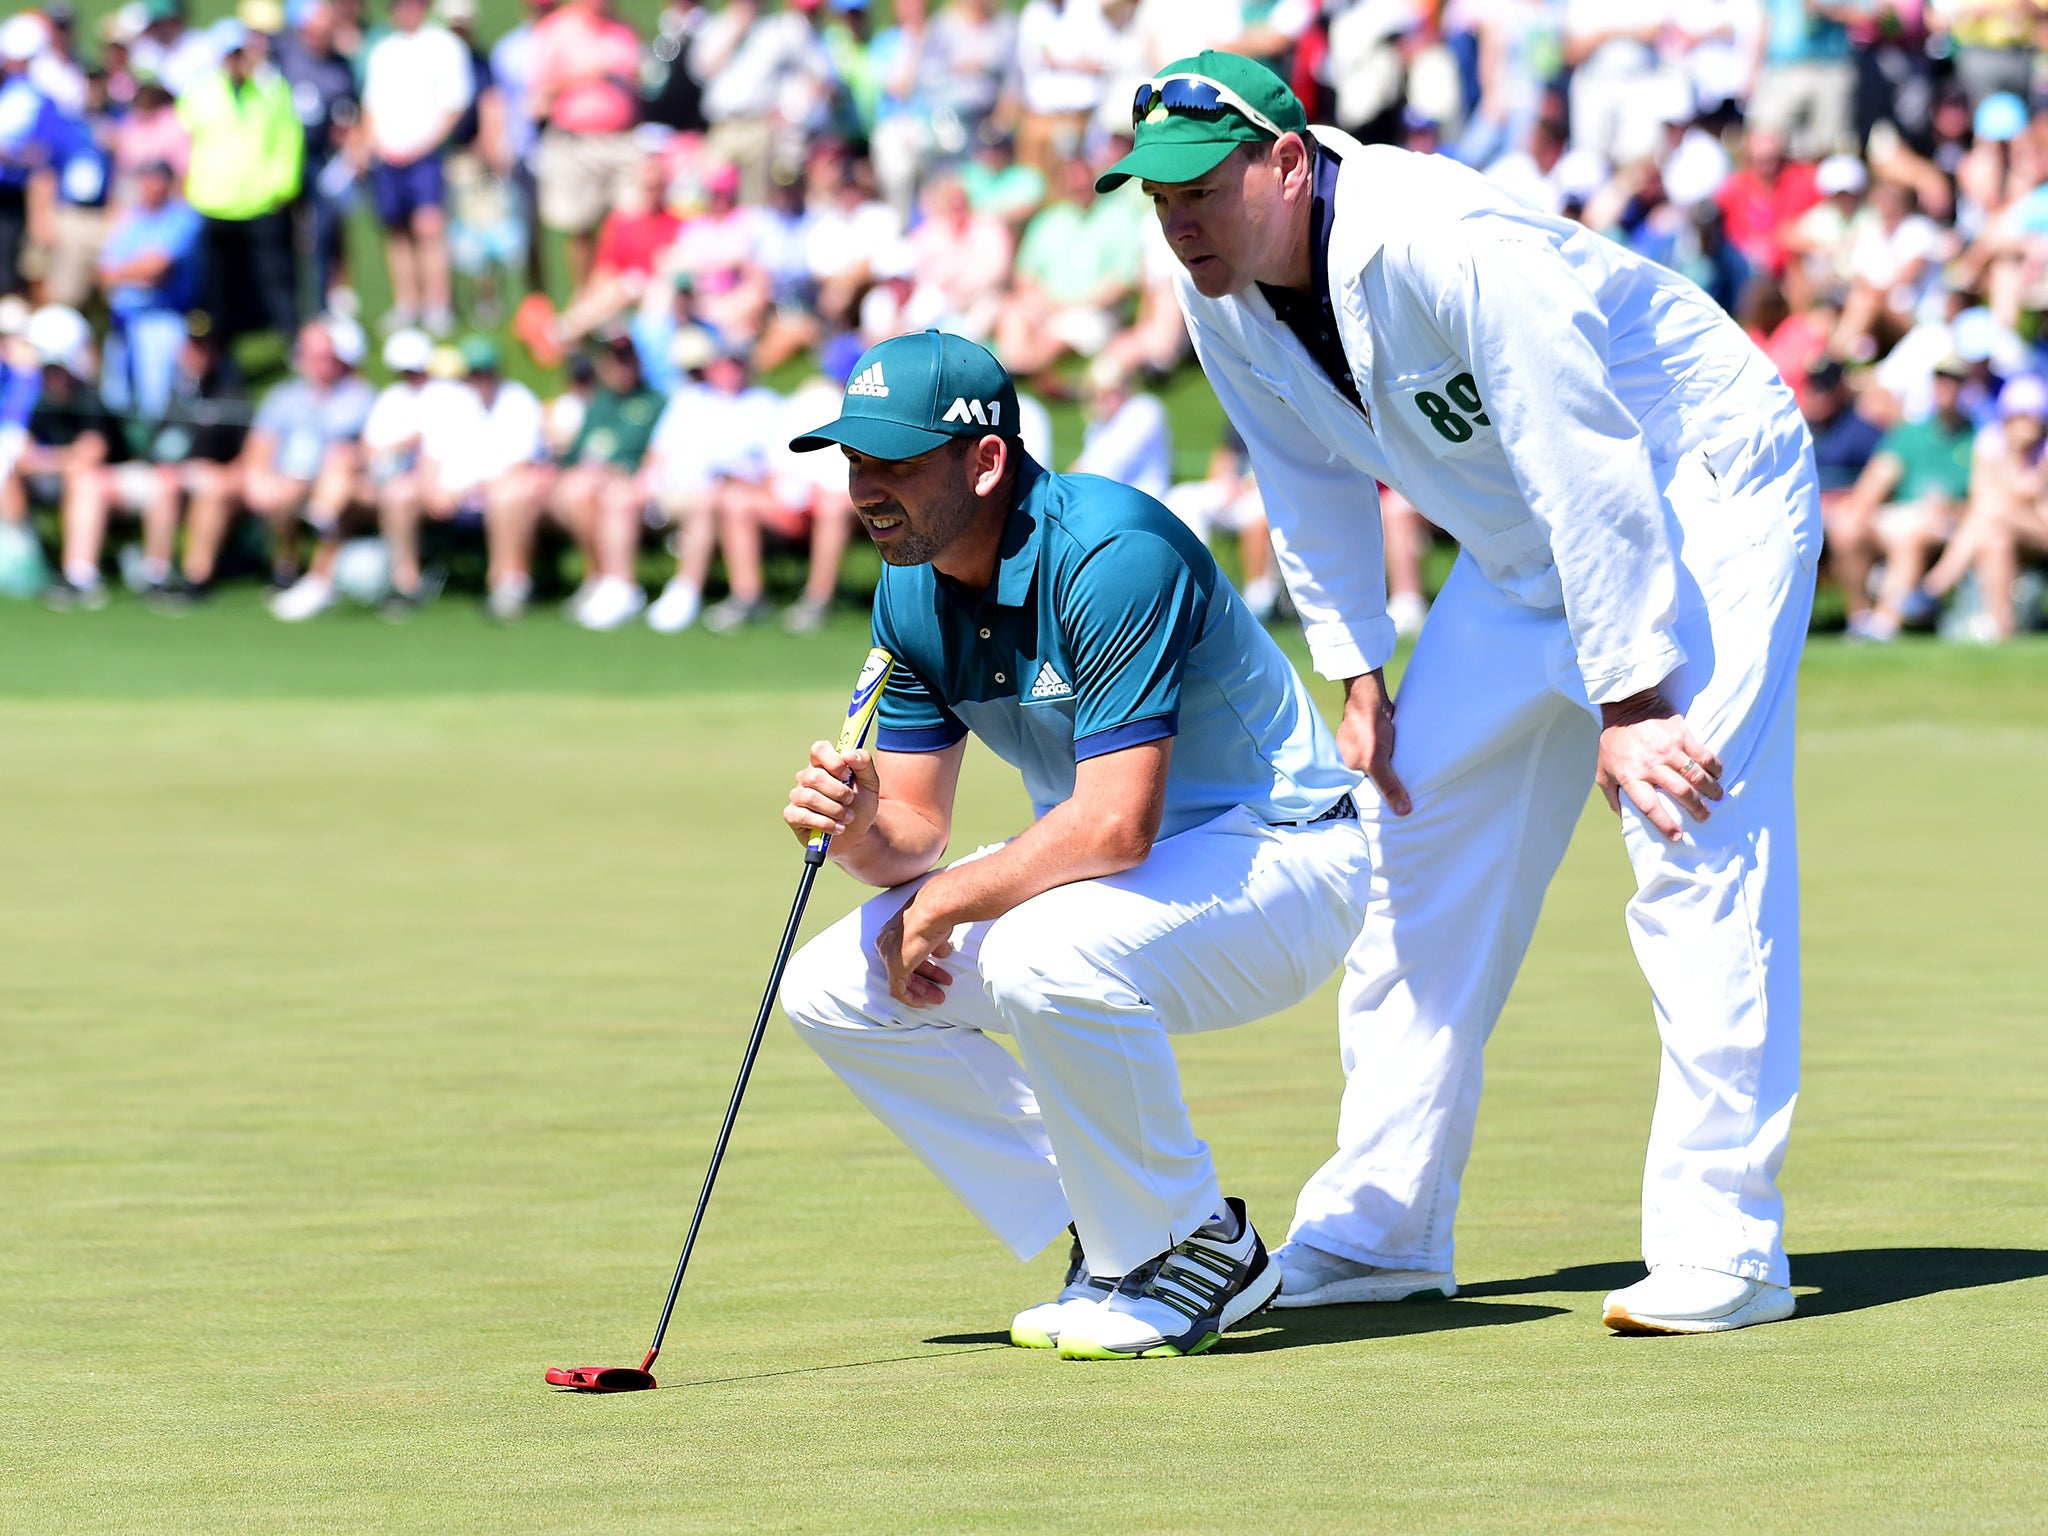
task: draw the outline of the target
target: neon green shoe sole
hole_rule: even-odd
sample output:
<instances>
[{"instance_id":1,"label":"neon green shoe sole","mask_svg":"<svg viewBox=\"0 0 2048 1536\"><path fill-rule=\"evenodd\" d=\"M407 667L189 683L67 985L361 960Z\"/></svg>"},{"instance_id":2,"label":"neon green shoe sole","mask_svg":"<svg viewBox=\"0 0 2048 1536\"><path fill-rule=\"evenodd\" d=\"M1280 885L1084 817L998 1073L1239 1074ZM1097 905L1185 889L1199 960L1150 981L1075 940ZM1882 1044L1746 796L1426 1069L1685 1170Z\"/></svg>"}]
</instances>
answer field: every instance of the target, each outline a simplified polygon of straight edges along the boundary
<instances>
[{"instance_id":1,"label":"neon green shoe sole","mask_svg":"<svg viewBox=\"0 0 2048 1536\"><path fill-rule=\"evenodd\" d=\"M1185 1349L1172 1344L1163 1344L1135 1354L1113 1350L1086 1340L1062 1339L1059 1344L1060 1357L1064 1360L1118 1360L1191 1356L1205 1352L1217 1343L1222 1335L1212 1332Z\"/></svg>"},{"instance_id":2,"label":"neon green shoe sole","mask_svg":"<svg viewBox=\"0 0 2048 1536\"><path fill-rule=\"evenodd\" d=\"M1056 1341L1043 1331L1013 1327L1010 1332L1010 1341L1013 1346L1029 1349L1053 1349L1057 1347Z\"/></svg>"}]
</instances>

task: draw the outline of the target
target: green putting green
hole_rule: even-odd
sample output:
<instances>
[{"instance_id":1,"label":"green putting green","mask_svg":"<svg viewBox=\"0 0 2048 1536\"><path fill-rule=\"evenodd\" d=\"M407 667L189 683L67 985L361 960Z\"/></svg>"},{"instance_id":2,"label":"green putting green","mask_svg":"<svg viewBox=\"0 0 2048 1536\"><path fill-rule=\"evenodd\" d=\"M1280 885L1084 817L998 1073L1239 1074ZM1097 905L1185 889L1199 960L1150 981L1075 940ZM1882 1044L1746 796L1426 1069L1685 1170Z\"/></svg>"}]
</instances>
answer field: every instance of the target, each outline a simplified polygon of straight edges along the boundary
<instances>
[{"instance_id":1,"label":"green putting green","mask_svg":"<svg viewBox=\"0 0 2048 1536\"><path fill-rule=\"evenodd\" d=\"M2038 1529L2048 1518L2048 972L2048 651L1856 650L1818 641L1805 671L1802 775L1808 932L1806 1085L1786 1178L1799 1319L1717 1339L1614 1339L1597 1324L1602 1292L1635 1276L1637 1181L1657 1056L1646 998L1620 926L1627 871L1604 807L1591 804L1493 1048L1452 1302L1267 1314L1199 1358L1090 1365L1001 1345L1011 1312L1050 1293L1062 1255L1013 1265L779 1024L770 1037L651 1394L588 1399L545 1389L545 1366L639 1362L799 867L776 810L806 743L833 728L866 643L851 616L820 640L582 635L547 614L498 634L453 600L399 630L358 615L287 631L235 594L184 621L0 607L0 944L0 1330L12 1384L0 1406L0 1530L38 1532L1756 1530ZM1274 1021L1184 1042L1187 1091L1225 1177L1274 1240L1331 1137L1339 1082L1329 992ZM1012 780L981 755L965 787L960 843L1012 831L1026 811ZM813 929L859 899L836 870L819 883Z\"/></svg>"}]
</instances>

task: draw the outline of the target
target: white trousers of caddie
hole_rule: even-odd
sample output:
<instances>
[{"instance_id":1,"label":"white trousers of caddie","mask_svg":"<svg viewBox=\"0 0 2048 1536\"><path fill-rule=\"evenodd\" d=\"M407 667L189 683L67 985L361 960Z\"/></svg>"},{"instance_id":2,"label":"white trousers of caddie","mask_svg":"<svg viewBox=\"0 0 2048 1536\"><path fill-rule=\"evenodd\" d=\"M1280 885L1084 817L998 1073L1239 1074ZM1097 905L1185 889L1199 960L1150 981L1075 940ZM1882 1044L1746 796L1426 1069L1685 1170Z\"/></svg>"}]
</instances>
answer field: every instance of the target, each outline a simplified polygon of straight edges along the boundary
<instances>
[{"instance_id":1,"label":"white trousers of caddie","mask_svg":"<svg viewBox=\"0 0 2048 1536\"><path fill-rule=\"evenodd\" d=\"M1727 797L1671 844L1624 798L1622 832L1638 886L1625 922L1652 997L1663 1054L1644 1180L1642 1242L1645 1261L1688 1265L1787 1285L1778 1181L1798 1087L1800 978L1793 768L1795 676L1808 624L1819 541L1818 496L1809 443L1786 390L1772 381L1746 431L1695 448L1661 469L1681 571L1678 636L1689 659L1662 689L1721 762ZM1302 1190L1291 1237L1357 1262L1438 1272L1453 1268L1453 1226L1482 1086L1482 1051L1532 936L1544 894L1584 810L1596 762L1599 726L1579 678L1563 609L1533 610L1501 594L1461 555L1428 620L1398 691L1394 766L1413 796L1412 815L1397 817L1366 789L1374 886L1366 923L1348 958L1339 1011L1344 1091L1336 1153Z\"/></svg>"},{"instance_id":2,"label":"white trousers of caddie","mask_svg":"<svg viewBox=\"0 0 2048 1536\"><path fill-rule=\"evenodd\" d=\"M1121 1275L1171 1248L1224 1208L1209 1151L1190 1126L1170 1036L1241 1025L1301 1002L1336 971L1364 916L1369 880L1365 835L1355 819L1276 829L1242 807L1156 844L1144 863L1120 875L1059 886L990 921L961 925L952 936L957 951L941 963L955 978L942 1003L914 1009L893 1000L874 939L924 882L912 882L879 895L811 941L792 959L779 995L799 1033L874 1112L1020 1260L1034 1256L1073 1221L1096 1274ZM1012 1035L1015 1057L990 1036Z\"/></svg>"}]
</instances>

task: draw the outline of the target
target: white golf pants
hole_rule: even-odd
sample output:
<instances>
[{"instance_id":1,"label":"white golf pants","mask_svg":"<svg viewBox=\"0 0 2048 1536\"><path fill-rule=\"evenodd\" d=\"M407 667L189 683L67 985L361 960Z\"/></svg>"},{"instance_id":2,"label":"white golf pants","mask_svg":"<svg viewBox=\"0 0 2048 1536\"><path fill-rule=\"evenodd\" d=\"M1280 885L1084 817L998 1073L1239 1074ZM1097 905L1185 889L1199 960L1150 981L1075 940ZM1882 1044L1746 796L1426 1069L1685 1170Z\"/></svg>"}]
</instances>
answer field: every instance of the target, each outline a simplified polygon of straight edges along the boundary
<instances>
[{"instance_id":1,"label":"white golf pants","mask_svg":"<svg viewBox=\"0 0 2048 1536\"><path fill-rule=\"evenodd\" d=\"M1168 1250L1224 1208L1209 1151L1190 1126L1169 1036L1241 1025L1301 1002L1336 970L1363 920L1369 880L1365 835L1355 819L1276 829L1242 808L1157 843L1144 863L1120 875L1055 887L991 921L964 925L952 934L957 951L940 963L955 977L942 1003L918 1009L892 999L874 939L923 881L886 891L815 938L792 959L781 990L782 1004L803 1037L850 1088L1020 1260L1034 1256L1073 1221L1097 1274L1120 1275ZM1012 1035L1015 1057L989 1036Z\"/></svg>"},{"instance_id":2,"label":"white golf pants","mask_svg":"<svg viewBox=\"0 0 2048 1536\"><path fill-rule=\"evenodd\" d=\"M1722 764L1726 797L1670 844L1624 798L1622 831L1639 889L1625 911L1630 939L1651 991L1663 1055L1643 1187L1642 1250L1647 1263L1683 1263L1782 1285L1788 1283L1778 1182L1798 1086L1800 975L1793 771L1794 686L1811 606L1819 513L1809 445L1786 392L1773 388L1749 433L1692 451L1666 471L1681 568L1679 637L1689 660L1662 688ZM1364 929L1349 956L1339 1013L1344 1092L1336 1153L1302 1190L1291 1237L1360 1262L1433 1271L1452 1269L1454 1220L1480 1098L1483 1049L1529 943L1545 891L1587 803L1600 730L1580 682L1563 610L1530 610L1499 593L1461 556L1424 630L1398 693L1394 766L1413 796L1413 814L1397 818L1365 791L1374 888Z\"/></svg>"}]
</instances>

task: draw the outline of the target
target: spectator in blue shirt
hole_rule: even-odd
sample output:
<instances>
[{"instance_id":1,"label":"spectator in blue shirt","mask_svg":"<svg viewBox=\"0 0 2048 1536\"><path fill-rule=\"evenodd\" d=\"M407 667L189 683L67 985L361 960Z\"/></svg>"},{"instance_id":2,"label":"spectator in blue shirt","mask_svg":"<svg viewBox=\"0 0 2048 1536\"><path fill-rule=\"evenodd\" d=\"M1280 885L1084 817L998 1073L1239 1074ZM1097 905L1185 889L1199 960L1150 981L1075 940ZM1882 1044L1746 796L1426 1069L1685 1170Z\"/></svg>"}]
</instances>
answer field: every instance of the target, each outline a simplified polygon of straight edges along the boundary
<instances>
[{"instance_id":1,"label":"spectator in blue shirt","mask_svg":"<svg viewBox=\"0 0 2048 1536\"><path fill-rule=\"evenodd\" d=\"M1826 357L1809 366L1801 404L1813 439L1819 483L1824 503L1851 489L1877 450L1885 429L1859 411L1840 362Z\"/></svg>"},{"instance_id":2,"label":"spectator in blue shirt","mask_svg":"<svg viewBox=\"0 0 2048 1536\"><path fill-rule=\"evenodd\" d=\"M47 43L48 34L39 18L22 12L0 23L0 294L20 293L23 288L20 259L28 225L28 191L30 179L45 164L41 135L46 118L56 110L28 78L28 66Z\"/></svg>"},{"instance_id":3,"label":"spectator in blue shirt","mask_svg":"<svg viewBox=\"0 0 2048 1536\"><path fill-rule=\"evenodd\" d=\"M119 215L100 254L99 273L114 323L107 347L104 389L114 407L154 419L161 416L168 402L187 331L186 314L199 303L203 290L203 219L174 193L175 172L160 160L141 168L137 179L138 201Z\"/></svg>"},{"instance_id":4,"label":"spectator in blue shirt","mask_svg":"<svg viewBox=\"0 0 2048 1536\"><path fill-rule=\"evenodd\" d=\"M32 174L30 192L32 236L48 252L42 289L47 302L83 308L94 293L96 257L108 231L114 125L109 115L105 72L95 70L87 79L88 100L82 114L52 107L42 115L35 137L41 166Z\"/></svg>"}]
</instances>

